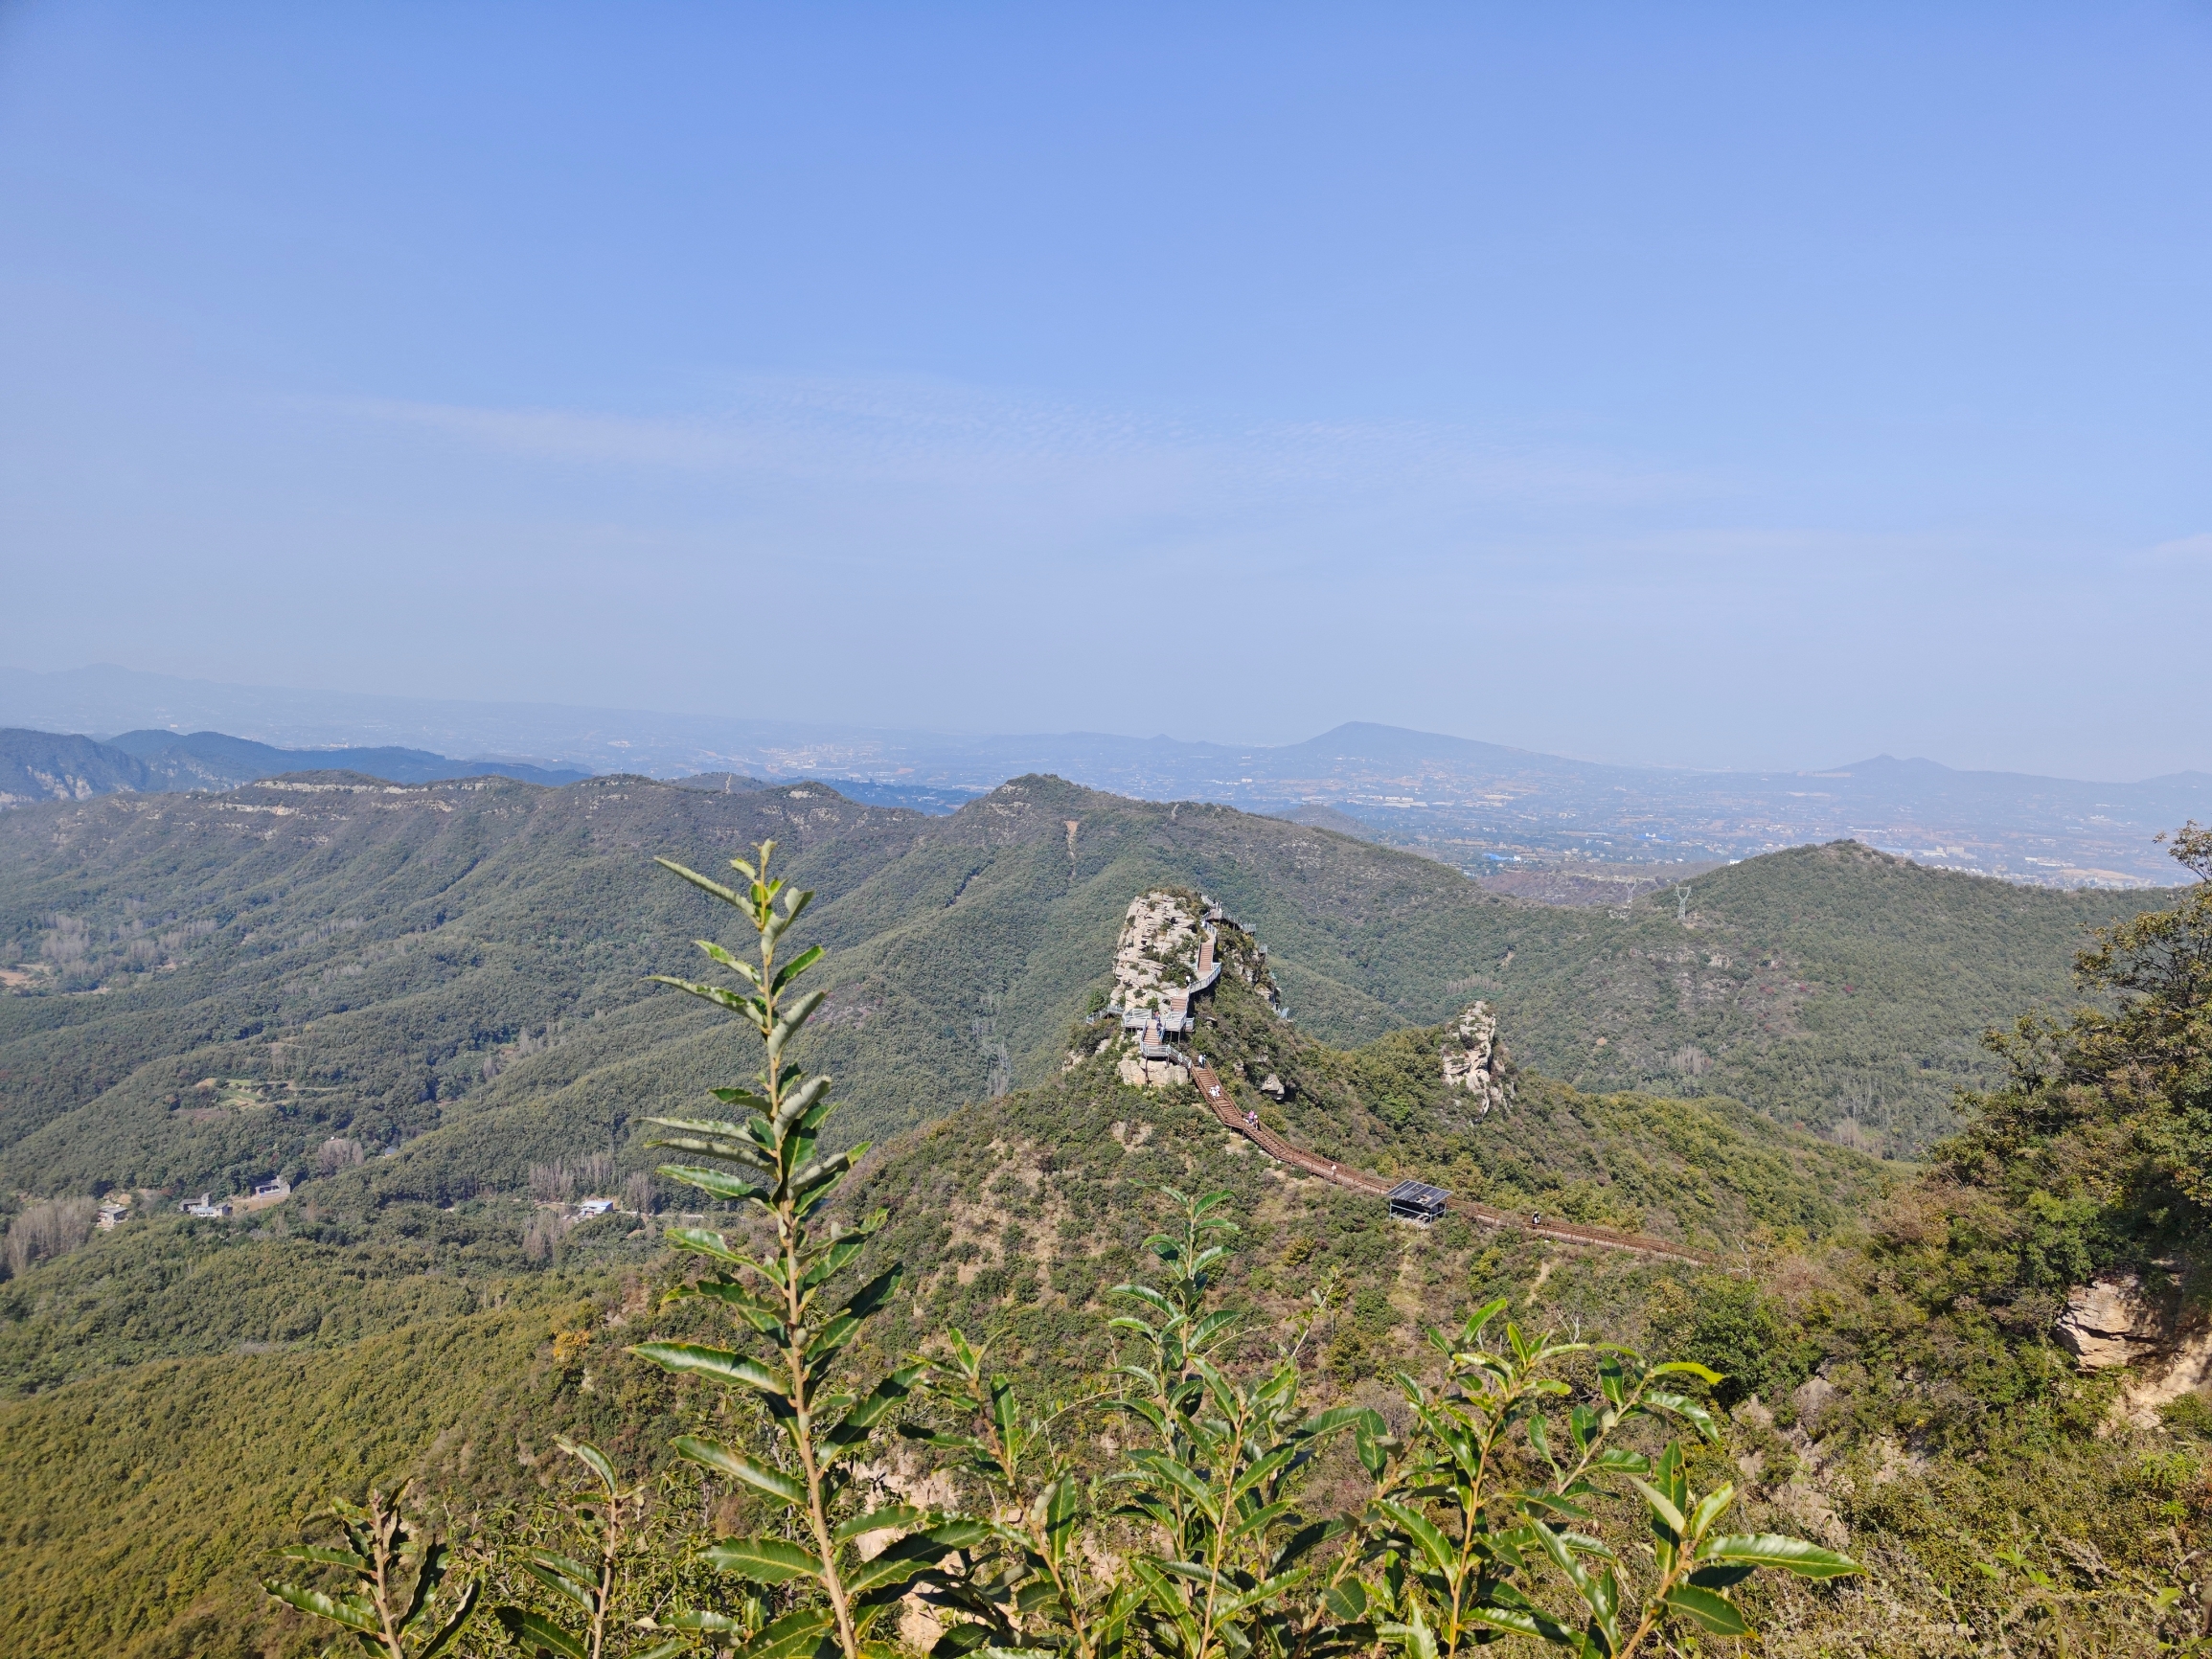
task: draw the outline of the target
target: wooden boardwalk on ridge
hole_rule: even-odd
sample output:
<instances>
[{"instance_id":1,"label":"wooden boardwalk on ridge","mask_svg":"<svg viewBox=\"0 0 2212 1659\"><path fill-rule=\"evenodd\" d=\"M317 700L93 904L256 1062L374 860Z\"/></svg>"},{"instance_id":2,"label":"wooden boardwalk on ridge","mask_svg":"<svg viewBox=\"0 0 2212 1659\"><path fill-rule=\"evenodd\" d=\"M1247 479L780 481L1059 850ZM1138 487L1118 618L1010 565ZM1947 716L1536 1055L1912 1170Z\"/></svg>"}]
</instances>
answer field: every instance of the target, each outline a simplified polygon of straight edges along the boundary
<instances>
[{"instance_id":1,"label":"wooden boardwalk on ridge","mask_svg":"<svg viewBox=\"0 0 2212 1659\"><path fill-rule=\"evenodd\" d=\"M1213 1114L1226 1126L1247 1138L1274 1159L1334 1183L1379 1198L1385 1197L1398 1181L1332 1162L1296 1147L1256 1121L1248 1123L1234 1103L1222 1079L1211 1068L1192 1063L1190 1073ZM1505 1211L1454 1194L1448 1201L1449 1211L1492 1228L1510 1227L1562 1242L1585 1245L1710 1266L1714 1259L1708 1254L1667 1239L1551 1221L1539 1223L1531 1216Z\"/></svg>"}]
</instances>

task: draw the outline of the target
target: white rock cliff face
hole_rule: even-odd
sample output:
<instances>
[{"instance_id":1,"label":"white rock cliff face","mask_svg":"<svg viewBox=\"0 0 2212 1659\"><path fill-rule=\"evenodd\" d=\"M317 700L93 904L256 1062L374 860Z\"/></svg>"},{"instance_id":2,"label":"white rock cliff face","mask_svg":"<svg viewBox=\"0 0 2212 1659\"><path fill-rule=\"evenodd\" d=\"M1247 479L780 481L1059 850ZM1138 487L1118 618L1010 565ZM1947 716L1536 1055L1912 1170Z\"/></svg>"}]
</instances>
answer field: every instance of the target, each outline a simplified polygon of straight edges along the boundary
<instances>
[{"instance_id":1,"label":"white rock cliff face","mask_svg":"<svg viewBox=\"0 0 2212 1659\"><path fill-rule=\"evenodd\" d=\"M1497 1020L1486 1002L1478 1000L1462 1012L1454 1032L1444 1041L1443 1065L1447 1086L1467 1094L1478 1118L1511 1102L1511 1086L1502 1075L1504 1057L1497 1040Z\"/></svg>"},{"instance_id":2,"label":"white rock cliff face","mask_svg":"<svg viewBox=\"0 0 2212 1659\"><path fill-rule=\"evenodd\" d=\"M2100 1369L2127 1364L2164 1349L2172 1337L2161 1309L2144 1295L2140 1281L2132 1274L2099 1279L2073 1290L2053 1329L2059 1343L2074 1354L2084 1369Z\"/></svg>"},{"instance_id":3,"label":"white rock cliff face","mask_svg":"<svg viewBox=\"0 0 2212 1659\"><path fill-rule=\"evenodd\" d=\"M1167 1060L1146 1060L1132 1054L1124 1056L1117 1064L1117 1073L1124 1082L1139 1087L1160 1087L1189 1082L1189 1073L1182 1065Z\"/></svg>"},{"instance_id":4,"label":"white rock cliff face","mask_svg":"<svg viewBox=\"0 0 2212 1659\"><path fill-rule=\"evenodd\" d=\"M2146 1428L2157 1425L2159 1408L2190 1393L2212 1390L2212 1328L2196 1321L2182 1322L2180 1298L2173 1292L2153 1296L2133 1273L2104 1276L2071 1291L2065 1309L2054 1325L2054 1334L2086 1371L2128 1366L2133 1371L2111 1406L2113 1420Z\"/></svg>"}]
</instances>

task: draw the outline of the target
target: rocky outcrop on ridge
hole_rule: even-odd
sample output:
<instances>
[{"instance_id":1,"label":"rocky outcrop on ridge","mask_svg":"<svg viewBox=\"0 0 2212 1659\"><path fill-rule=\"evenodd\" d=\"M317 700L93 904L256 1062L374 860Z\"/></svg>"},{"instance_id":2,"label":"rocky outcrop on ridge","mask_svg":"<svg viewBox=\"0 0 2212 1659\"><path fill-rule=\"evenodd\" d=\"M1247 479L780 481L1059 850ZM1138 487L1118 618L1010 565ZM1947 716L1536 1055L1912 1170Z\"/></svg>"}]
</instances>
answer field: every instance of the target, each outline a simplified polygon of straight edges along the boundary
<instances>
[{"instance_id":1,"label":"rocky outcrop on ridge","mask_svg":"<svg viewBox=\"0 0 2212 1659\"><path fill-rule=\"evenodd\" d=\"M1445 1080L1450 1089L1466 1094L1478 1118L1511 1102L1512 1089L1505 1048L1497 1039L1497 1019L1486 1002L1477 1000L1462 1012L1452 1034L1446 1038L1442 1052Z\"/></svg>"}]
</instances>

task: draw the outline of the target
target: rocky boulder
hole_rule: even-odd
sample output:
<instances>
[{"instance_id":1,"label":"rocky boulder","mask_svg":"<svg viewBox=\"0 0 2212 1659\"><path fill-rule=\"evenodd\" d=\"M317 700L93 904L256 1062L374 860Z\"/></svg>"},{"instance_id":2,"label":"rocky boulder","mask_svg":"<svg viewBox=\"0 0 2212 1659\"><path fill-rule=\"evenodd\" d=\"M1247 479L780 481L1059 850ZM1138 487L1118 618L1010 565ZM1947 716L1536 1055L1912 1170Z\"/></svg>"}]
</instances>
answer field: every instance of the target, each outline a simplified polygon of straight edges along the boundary
<instances>
[{"instance_id":1,"label":"rocky boulder","mask_svg":"<svg viewBox=\"0 0 2212 1659\"><path fill-rule=\"evenodd\" d=\"M2126 1274L2101 1277L2073 1290L2053 1329L2058 1342L2076 1357L2083 1370L2095 1370L2126 1365L2169 1349L2175 1336L2172 1314L2163 1298L2148 1296L2137 1275Z\"/></svg>"}]
</instances>

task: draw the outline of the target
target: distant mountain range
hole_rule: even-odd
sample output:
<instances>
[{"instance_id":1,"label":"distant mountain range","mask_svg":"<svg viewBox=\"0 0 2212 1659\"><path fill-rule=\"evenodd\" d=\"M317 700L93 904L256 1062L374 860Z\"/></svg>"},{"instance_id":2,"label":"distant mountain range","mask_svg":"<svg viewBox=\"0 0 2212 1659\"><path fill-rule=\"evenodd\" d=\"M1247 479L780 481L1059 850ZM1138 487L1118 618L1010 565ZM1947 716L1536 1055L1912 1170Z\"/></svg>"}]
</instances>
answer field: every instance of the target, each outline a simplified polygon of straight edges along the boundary
<instances>
[{"instance_id":1,"label":"distant mountain range","mask_svg":"<svg viewBox=\"0 0 2212 1659\"><path fill-rule=\"evenodd\" d=\"M196 789L223 790L288 773L316 770L349 770L398 783L417 784L493 774L554 786L588 776L577 769L497 759L456 760L421 750L393 747L308 750L285 749L215 732L181 734L153 730L130 731L107 739L22 729L0 729L0 807L124 792L167 792Z\"/></svg>"},{"instance_id":2,"label":"distant mountain range","mask_svg":"<svg viewBox=\"0 0 2212 1659\"><path fill-rule=\"evenodd\" d=\"M1928 864L2060 886L2167 884L2178 875L2152 838L2190 819L2212 819L2212 774L2190 771L2132 784L2100 784L1953 768L1886 756L1811 772L1718 772L1575 761L1472 739L1354 722L1293 745L1259 746L1095 734L971 737L537 704L497 704L236 687L100 666L53 675L0 669L0 721L50 730L106 731L130 726L221 726L252 734L268 753L373 739L431 749L349 749L342 763L326 747L292 764L344 764L405 782L458 773L384 771L372 755L416 755L442 765L444 753L529 754L533 762L467 761L469 767L551 782L561 770L830 780L853 799L943 814L1012 776L1041 772L1137 799L1206 799L1341 829L1446 860L1471 873L1588 862L1677 867L1744 858L1788 846L1848 837Z\"/></svg>"}]
</instances>

